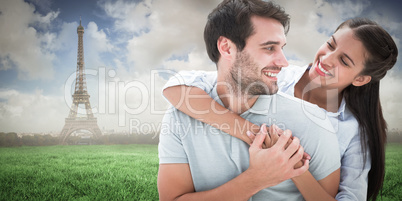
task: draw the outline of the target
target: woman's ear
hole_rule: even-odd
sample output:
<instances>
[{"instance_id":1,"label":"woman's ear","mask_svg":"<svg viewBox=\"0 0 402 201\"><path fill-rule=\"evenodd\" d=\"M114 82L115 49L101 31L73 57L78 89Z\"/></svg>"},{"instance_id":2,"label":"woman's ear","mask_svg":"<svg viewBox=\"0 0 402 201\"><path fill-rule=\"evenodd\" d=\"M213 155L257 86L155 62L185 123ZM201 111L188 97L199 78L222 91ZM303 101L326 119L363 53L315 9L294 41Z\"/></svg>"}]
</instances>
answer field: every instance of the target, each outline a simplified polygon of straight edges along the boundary
<instances>
[{"instance_id":1,"label":"woman's ear","mask_svg":"<svg viewBox=\"0 0 402 201\"><path fill-rule=\"evenodd\" d=\"M367 75L360 75L356 77L352 83L352 85L356 86L357 87L362 86L370 82L371 80L371 76Z\"/></svg>"},{"instance_id":2,"label":"woman's ear","mask_svg":"<svg viewBox=\"0 0 402 201\"><path fill-rule=\"evenodd\" d=\"M217 47L220 53L222 58L224 59L228 59L230 60L234 55L234 46L233 42L229 39L223 36L220 36L217 41Z\"/></svg>"}]
</instances>

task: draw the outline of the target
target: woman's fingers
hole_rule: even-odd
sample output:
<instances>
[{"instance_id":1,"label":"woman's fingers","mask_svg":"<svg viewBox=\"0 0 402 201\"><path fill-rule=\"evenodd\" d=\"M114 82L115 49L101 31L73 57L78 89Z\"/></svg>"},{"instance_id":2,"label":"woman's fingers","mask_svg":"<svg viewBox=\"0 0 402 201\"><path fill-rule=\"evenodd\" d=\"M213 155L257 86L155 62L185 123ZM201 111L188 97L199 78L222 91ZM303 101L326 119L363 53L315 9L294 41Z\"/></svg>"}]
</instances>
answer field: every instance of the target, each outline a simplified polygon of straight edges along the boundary
<instances>
[{"instance_id":1,"label":"woman's fingers","mask_svg":"<svg viewBox=\"0 0 402 201\"><path fill-rule=\"evenodd\" d=\"M267 129L266 124L262 124L264 125L261 125L260 130L257 134L252 133L254 132L248 131L246 133L249 139L250 139L253 143L256 138L256 136L260 135L264 135L266 136L264 141L262 145L262 149L269 148L268 145L270 145L271 141L269 136L268 133Z\"/></svg>"},{"instance_id":2,"label":"woman's fingers","mask_svg":"<svg viewBox=\"0 0 402 201\"><path fill-rule=\"evenodd\" d=\"M268 132L266 124L262 124L264 125L261 125L261 128L259 133L266 135L265 141L264 142L265 148L270 148L271 146L270 147L271 143L271 139Z\"/></svg>"},{"instance_id":3,"label":"woman's fingers","mask_svg":"<svg viewBox=\"0 0 402 201\"><path fill-rule=\"evenodd\" d=\"M254 140L253 141L253 142L250 147L250 150L261 149L263 148L263 144L266 137L266 134L262 134L260 131L259 133L257 133Z\"/></svg>"},{"instance_id":4,"label":"woman's fingers","mask_svg":"<svg viewBox=\"0 0 402 201\"><path fill-rule=\"evenodd\" d=\"M275 138L278 138L285 132L276 125L274 124L271 126L272 130L271 132L270 130L270 135L271 133L275 134ZM285 146L285 149L289 146L293 139L293 137L292 135Z\"/></svg>"},{"instance_id":5,"label":"woman's fingers","mask_svg":"<svg viewBox=\"0 0 402 201\"><path fill-rule=\"evenodd\" d=\"M279 138L277 126L274 123L269 129L269 134L271 138L271 143L270 147L271 147L275 144L276 144Z\"/></svg>"},{"instance_id":6,"label":"woman's fingers","mask_svg":"<svg viewBox=\"0 0 402 201\"><path fill-rule=\"evenodd\" d=\"M251 141L252 143L254 141L256 136L255 135L255 134L250 131L247 131L246 133L248 137Z\"/></svg>"}]
</instances>

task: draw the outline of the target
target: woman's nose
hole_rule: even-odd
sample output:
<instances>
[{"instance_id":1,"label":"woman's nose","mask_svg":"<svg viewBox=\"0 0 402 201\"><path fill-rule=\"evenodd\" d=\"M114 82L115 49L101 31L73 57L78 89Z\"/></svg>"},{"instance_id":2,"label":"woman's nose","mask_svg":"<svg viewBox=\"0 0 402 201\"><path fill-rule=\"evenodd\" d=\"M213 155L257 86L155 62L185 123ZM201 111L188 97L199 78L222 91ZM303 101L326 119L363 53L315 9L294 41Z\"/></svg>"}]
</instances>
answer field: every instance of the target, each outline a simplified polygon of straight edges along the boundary
<instances>
[{"instance_id":1,"label":"woman's nose","mask_svg":"<svg viewBox=\"0 0 402 201\"><path fill-rule=\"evenodd\" d=\"M322 66L328 70L331 70L329 69L334 68L335 64L335 54L331 52L329 53L328 53L322 56L320 60L321 60L320 62Z\"/></svg>"}]
</instances>

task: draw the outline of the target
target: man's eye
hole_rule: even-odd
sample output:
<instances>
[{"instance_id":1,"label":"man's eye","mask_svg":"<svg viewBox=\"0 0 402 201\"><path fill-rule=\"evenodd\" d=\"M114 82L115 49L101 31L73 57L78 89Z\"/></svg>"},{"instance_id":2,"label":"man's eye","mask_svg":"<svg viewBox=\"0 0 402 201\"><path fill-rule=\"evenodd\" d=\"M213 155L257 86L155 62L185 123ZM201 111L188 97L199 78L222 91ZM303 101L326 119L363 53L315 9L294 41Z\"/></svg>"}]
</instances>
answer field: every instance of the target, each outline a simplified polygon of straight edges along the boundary
<instances>
[{"instance_id":1,"label":"man's eye","mask_svg":"<svg viewBox=\"0 0 402 201\"><path fill-rule=\"evenodd\" d=\"M271 51L275 48L272 47L267 47L264 49Z\"/></svg>"}]
</instances>

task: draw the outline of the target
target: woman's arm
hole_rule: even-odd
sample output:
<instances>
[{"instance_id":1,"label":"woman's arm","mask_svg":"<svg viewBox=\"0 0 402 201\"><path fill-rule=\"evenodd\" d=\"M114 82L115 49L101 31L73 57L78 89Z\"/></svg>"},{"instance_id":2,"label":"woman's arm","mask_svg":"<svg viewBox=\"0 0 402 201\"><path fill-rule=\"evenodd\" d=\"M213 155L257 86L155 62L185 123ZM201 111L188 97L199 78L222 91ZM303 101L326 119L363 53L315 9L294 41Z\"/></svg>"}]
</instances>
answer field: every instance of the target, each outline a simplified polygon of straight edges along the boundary
<instances>
[{"instance_id":1,"label":"woman's arm","mask_svg":"<svg viewBox=\"0 0 402 201\"><path fill-rule=\"evenodd\" d=\"M308 170L303 174L297 177L292 178L292 180L296 186L303 196L306 201L313 201L317 200L324 201L334 201L338 190L340 179L340 169L338 169L325 178L319 181L318 182Z\"/></svg>"},{"instance_id":2,"label":"woman's arm","mask_svg":"<svg viewBox=\"0 0 402 201\"><path fill-rule=\"evenodd\" d=\"M192 87L181 85L169 87L163 90L163 94L171 104L179 110L188 115L207 124L208 124L246 142L251 145L252 141L246 134L247 131L251 131L256 134L260 129L260 127L242 118L237 114L224 107L211 98L205 91L197 87Z\"/></svg>"}]
</instances>

